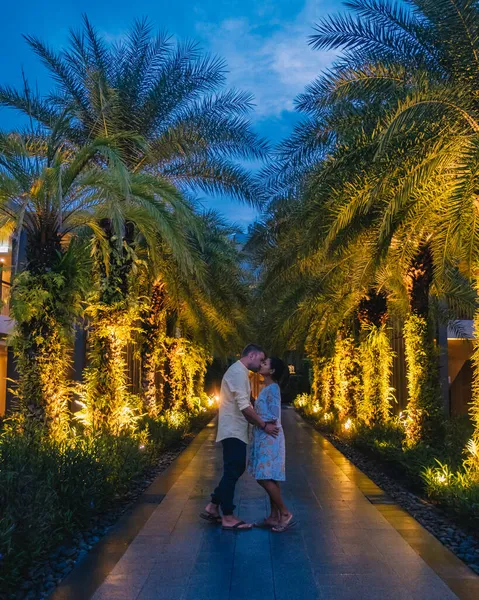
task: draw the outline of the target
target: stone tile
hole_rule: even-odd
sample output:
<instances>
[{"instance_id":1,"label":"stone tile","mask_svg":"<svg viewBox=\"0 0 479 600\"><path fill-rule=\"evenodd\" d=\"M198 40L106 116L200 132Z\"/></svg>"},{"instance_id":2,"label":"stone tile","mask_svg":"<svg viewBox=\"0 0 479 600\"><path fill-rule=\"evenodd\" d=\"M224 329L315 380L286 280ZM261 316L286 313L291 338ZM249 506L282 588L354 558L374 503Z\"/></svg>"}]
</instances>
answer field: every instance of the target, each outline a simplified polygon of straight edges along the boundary
<instances>
[{"instance_id":1,"label":"stone tile","mask_svg":"<svg viewBox=\"0 0 479 600\"><path fill-rule=\"evenodd\" d=\"M479 597L479 581L475 580L468 579L444 578L445 582L452 591L462 600L477 600Z\"/></svg>"},{"instance_id":2,"label":"stone tile","mask_svg":"<svg viewBox=\"0 0 479 600\"><path fill-rule=\"evenodd\" d=\"M420 583L418 582L413 584L407 583L405 586L409 591L413 598L419 600L457 600L457 596L449 589L447 585L438 578L428 583Z\"/></svg>"},{"instance_id":3,"label":"stone tile","mask_svg":"<svg viewBox=\"0 0 479 600\"><path fill-rule=\"evenodd\" d=\"M92 597L92 600L134 600L140 592L147 578L148 577L144 577L140 580L135 577L109 577L106 582L102 585Z\"/></svg>"},{"instance_id":4,"label":"stone tile","mask_svg":"<svg viewBox=\"0 0 479 600\"><path fill-rule=\"evenodd\" d=\"M478 600L475 586L479 579L439 551L443 548L405 512L392 505L372 505L363 494L382 495L382 491L325 440L315 433L291 409L284 412L284 424L287 441L288 479L283 486L284 497L299 522L299 526L283 535L275 535L263 529L235 534L201 521L198 516L221 474L221 448L213 443L214 431L211 427L189 460L180 459L171 467L181 474L175 480L172 476L168 489L157 488L155 492L166 494L106 580L94 596L95 600L388 600L451 600L457 596L426 562L432 563L462 600ZM247 475L241 479L236 491L237 514L249 522L261 518L267 513L268 501L264 491Z\"/></svg>"},{"instance_id":5,"label":"stone tile","mask_svg":"<svg viewBox=\"0 0 479 600\"><path fill-rule=\"evenodd\" d=\"M134 600L138 597L139 591L136 593L131 590L127 588L120 589L116 588L112 588L109 584L104 584L100 590L92 597L95 600Z\"/></svg>"},{"instance_id":6,"label":"stone tile","mask_svg":"<svg viewBox=\"0 0 479 600\"><path fill-rule=\"evenodd\" d=\"M131 598L128 600L183 600L186 595L186 590L184 587L165 584L162 588L146 586L142 589L140 593L135 599Z\"/></svg>"},{"instance_id":7,"label":"stone tile","mask_svg":"<svg viewBox=\"0 0 479 600\"><path fill-rule=\"evenodd\" d=\"M349 585L337 585L318 586L320 597L325 600L413 600L413 596L410 595L408 591L400 588L389 588L391 587L382 588L376 587L372 589ZM436 600L440 600L438 597Z\"/></svg>"},{"instance_id":8,"label":"stone tile","mask_svg":"<svg viewBox=\"0 0 479 600\"><path fill-rule=\"evenodd\" d=\"M197 587L193 585L187 589L182 599L183 600L223 600L229 597L229 586L225 587L214 585L210 586L206 585L202 585L201 587Z\"/></svg>"}]
</instances>

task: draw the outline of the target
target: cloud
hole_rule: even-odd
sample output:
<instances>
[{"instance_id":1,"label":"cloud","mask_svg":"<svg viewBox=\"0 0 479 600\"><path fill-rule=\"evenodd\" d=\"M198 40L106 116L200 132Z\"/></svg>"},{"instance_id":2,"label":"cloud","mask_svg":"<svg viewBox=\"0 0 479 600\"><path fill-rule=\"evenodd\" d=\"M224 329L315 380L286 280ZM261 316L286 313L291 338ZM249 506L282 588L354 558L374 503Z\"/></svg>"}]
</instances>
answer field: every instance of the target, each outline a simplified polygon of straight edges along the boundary
<instances>
[{"instance_id":1,"label":"cloud","mask_svg":"<svg viewBox=\"0 0 479 600\"><path fill-rule=\"evenodd\" d=\"M307 43L314 24L326 10L324 5L318 9L318 2L314 0L307 0L301 12L290 20L276 18L270 9L261 15L257 13L253 19L246 17L225 20L218 24L200 22L197 26L198 33L207 41L211 51L225 58L229 68L228 85L250 91L254 94L256 106L255 116L258 120L274 117L280 117L282 113L294 110L294 98L334 60L334 53L313 51Z\"/></svg>"},{"instance_id":2,"label":"cloud","mask_svg":"<svg viewBox=\"0 0 479 600\"><path fill-rule=\"evenodd\" d=\"M275 143L289 135L298 117L294 112L294 99L304 90L305 86L317 78L324 69L331 65L335 57L335 53L313 51L308 44L308 38L313 32L313 26L320 18L337 7L337 0L303 0L303 4L297 3L277 3L272 0L258 3L254 13L226 19L218 23L203 20L197 23L196 31L209 51L225 59L228 65L228 86L254 93L256 108L252 116L258 132L265 135ZM206 205L215 208L245 229L259 215L258 211L248 206L240 205L227 198L207 199ZM298 6L299 12L285 17L286 10L292 11L291 5ZM254 171L258 165L249 165Z\"/></svg>"}]
</instances>

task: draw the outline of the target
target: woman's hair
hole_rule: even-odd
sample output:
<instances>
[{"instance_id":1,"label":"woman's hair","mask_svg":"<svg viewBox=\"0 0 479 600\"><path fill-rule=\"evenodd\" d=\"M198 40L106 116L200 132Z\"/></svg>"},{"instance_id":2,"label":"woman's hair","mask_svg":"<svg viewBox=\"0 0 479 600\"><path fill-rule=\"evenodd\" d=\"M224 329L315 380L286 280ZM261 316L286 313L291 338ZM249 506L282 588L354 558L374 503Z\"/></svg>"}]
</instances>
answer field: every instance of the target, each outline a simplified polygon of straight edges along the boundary
<instances>
[{"instance_id":1,"label":"woman's hair","mask_svg":"<svg viewBox=\"0 0 479 600\"><path fill-rule=\"evenodd\" d=\"M289 369L282 360L276 357L270 357L270 368L275 371L272 375L272 379L281 386L285 385L289 376Z\"/></svg>"}]
</instances>

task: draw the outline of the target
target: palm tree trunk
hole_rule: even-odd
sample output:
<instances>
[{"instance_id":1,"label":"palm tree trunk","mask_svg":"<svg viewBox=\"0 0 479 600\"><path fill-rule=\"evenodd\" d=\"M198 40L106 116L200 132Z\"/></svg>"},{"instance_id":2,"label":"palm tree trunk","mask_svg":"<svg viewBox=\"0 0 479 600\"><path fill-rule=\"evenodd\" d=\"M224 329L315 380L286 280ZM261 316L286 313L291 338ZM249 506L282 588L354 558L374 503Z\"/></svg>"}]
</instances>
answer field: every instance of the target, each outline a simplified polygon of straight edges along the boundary
<instances>
[{"instance_id":1,"label":"palm tree trunk","mask_svg":"<svg viewBox=\"0 0 479 600\"><path fill-rule=\"evenodd\" d=\"M433 336L433 329L429 321L429 296L433 275L433 260L429 245L425 244L420 249L411 265L406 276L406 282L411 313L404 326L405 354L407 370L408 390L408 413L406 433L408 444L413 445L423 442L430 444L439 440L441 436L443 415L439 375L438 355L435 346Z\"/></svg>"},{"instance_id":2,"label":"palm tree trunk","mask_svg":"<svg viewBox=\"0 0 479 600\"><path fill-rule=\"evenodd\" d=\"M142 385L144 410L152 417L156 417L162 411L164 400L164 379L158 371L164 372L160 367L167 358L164 342L166 335L166 311L165 302L166 298L165 283L158 281L153 285L148 312L142 323L143 335L142 364ZM157 383L158 374L161 378L160 389Z\"/></svg>"},{"instance_id":3,"label":"palm tree trunk","mask_svg":"<svg viewBox=\"0 0 479 600\"><path fill-rule=\"evenodd\" d=\"M334 396L333 403L340 419L342 420L348 417L356 418L360 391L360 376L356 345L353 338L344 332L340 332L337 337L333 362L334 376Z\"/></svg>"},{"instance_id":4,"label":"palm tree trunk","mask_svg":"<svg viewBox=\"0 0 479 600\"><path fill-rule=\"evenodd\" d=\"M357 313L360 324L360 341L358 353L360 358L362 386L362 393L358 408L358 416L360 420L371 426L386 422L390 417L392 393L390 388L393 354L387 333L386 325L388 316L386 294L370 288L367 295L360 302Z\"/></svg>"},{"instance_id":5,"label":"palm tree trunk","mask_svg":"<svg viewBox=\"0 0 479 600\"><path fill-rule=\"evenodd\" d=\"M138 308L130 297L130 278L133 261L133 253L131 245L133 241L133 227L130 223L126 225L123 238L119 244L111 222L108 218L100 221L109 249L106 263L102 252L97 249L96 256L97 288L97 296L87 309L91 319L90 333L89 364L85 372L84 409L76 416L93 429L106 429L115 435L133 427L138 409L136 400L128 390L126 349L128 344L132 339L133 326L138 316Z\"/></svg>"},{"instance_id":6,"label":"palm tree trunk","mask_svg":"<svg viewBox=\"0 0 479 600\"><path fill-rule=\"evenodd\" d=\"M472 438L473 443L467 448L470 452L469 461L475 472L479 474L479 387L479 342L477 332L479 332L479 309L477 309L474 316L474 330L476 334L473 341L474 347L473 353L471 359L473 367L472 396L469 412L474 428ZM476 282L476 290L479 291L479 278Z\"/></svg>"},{"instance_id":7,"label":"palm tree trunk","mask_svg":"<svg viewBox=\"0 0 479 600\"><path fill-rule=\"evenodd\" d=\"M68 290L63 289L70 284L58 271L62 250L58 231L47 223L42 229L28 233L26 248L26 270L16 275L13 282L11 304L15 325L13 347L18 375L16 391L20 413L24 418L24 424L27 429L38 430L50 437L59 440L66 436L69 420L69 403L71 392L68 377L71 360L71 323L65 322L70 316L69 308L63 304L68 301Z\"/></svg>"}]
</instances>

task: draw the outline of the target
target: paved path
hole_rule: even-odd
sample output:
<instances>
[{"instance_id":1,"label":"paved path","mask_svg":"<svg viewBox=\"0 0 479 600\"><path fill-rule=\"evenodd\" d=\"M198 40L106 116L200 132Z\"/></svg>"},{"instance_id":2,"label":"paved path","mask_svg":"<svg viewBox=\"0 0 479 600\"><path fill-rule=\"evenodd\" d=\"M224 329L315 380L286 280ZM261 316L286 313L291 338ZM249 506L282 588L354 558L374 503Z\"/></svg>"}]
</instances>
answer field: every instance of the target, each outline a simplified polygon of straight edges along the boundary
<instances>
[{"instance_id":1,"label":"paved path","mask_svg":"<svg viewBox=\"0 0 479 600\"><path fill-rule=\"evenodd\" d=\"M382 492L323 438L300 419L291 408L283 411L283 420L287 442L287 482L284 488L286 498L300 524L297 528L281 535L259 530L235 534L199 520L198 516L221 473L221 452L214 442L215 427L211 427L204 442L103 583L93 596L93 600L384 600L439 600L479 598L479 578L450 553L402 510L390 503ZM240 516L246 520L258 519L266 514L267 504L264 492L249 476L244 476L238 487L237 502Z\"/></svg>"}]
</instances>

